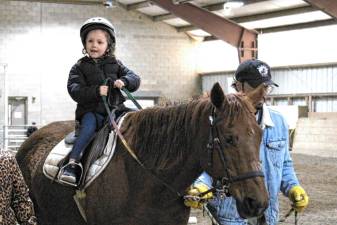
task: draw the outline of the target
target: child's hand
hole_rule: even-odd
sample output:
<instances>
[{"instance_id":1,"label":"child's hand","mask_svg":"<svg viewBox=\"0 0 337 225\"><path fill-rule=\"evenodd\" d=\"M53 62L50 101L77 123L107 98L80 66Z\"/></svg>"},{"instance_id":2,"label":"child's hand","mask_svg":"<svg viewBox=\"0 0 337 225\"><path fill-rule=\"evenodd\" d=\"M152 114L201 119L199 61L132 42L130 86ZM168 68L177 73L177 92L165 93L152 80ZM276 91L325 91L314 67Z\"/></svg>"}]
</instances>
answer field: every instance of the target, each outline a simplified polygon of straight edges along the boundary
<instances>
[{"instance_id":1,"label":"child's hand","mask_svg":"<svg viewBox=\"0 0 337 225\"><path fill-rule=\"evenodd\" d=\"M114 87L121 89L125 86L124 82L121 80L119 79L114 82Z\"/></svg>"},{"instance_id":2,"label":"child's hand","mask_svg":"<svg viewBox=\"0 0 337 225\"><path fill-rule=\"evenodd\" d=\"M107 96L108 92L108 86L103 85L99 87L99 92L101 96Z\"/></svg>"}]
</instances>

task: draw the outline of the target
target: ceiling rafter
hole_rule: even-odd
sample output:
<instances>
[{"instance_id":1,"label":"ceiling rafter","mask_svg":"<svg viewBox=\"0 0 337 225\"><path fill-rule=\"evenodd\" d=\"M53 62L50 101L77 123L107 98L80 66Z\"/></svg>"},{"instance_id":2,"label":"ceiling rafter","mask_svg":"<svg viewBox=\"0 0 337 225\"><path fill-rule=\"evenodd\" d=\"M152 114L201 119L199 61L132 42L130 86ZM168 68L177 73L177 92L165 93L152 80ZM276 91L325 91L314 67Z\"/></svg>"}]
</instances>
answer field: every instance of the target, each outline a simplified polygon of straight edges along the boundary
<instances>
[{"instance_id":1,"label":"ceiling rafter","mask_svg":"<svg viewBox=\"0 0 337 225\"><path fill-rule=\"evenodd\" d=\"M137 9L149 7L155 5L150 1L143 1L141 2L140 2L129 4L126 5L126 9L129 10L137 10Z\"/></svg>"},{"instance_id":2,"label":"ceiling rafter","mask_svg":"<svg viewBox=\"0 0 337 225\"><path fill-rule=\"evenodd\" d=\"M257 57L257 31L247 29L225 18L210 12L193 4L189 3L179 4L177 5L170 1L166 0L151 0L155 3L162 8L173 14L211 34L235 47L238 49L238 54L240 62L247 59Z\"/></svg>"},{"instance_id":3,"label":"ceiling rafter","mask_svg":"<svg viewBox=\"0 0 337 225\"><path fill-rule=\"evenodd\" d=\"M228 18L237 23L241 23L254 21L266 19L270 19L284 16L288 16L295 15L297 14L310 12L317 11L317 9L311 6L305 6L301 7L293 8L289 9L285 9L281 10L255 14L247 16ZM185 32L198 29L197 27L190 25L186 26L183 26L176 28L178 32Z\"/></svg>"},{"instance_id":4,"label":"ceiling rafter","mask_svg":"<svg viewBox=\"0 0 337 225\"><path fill-rule=\"evenodd\" d=\"M223 10L225 1L222 2L208 5L201 6L203 7L200 7L209 11L216 11ZM177 17L172 14L168 13L169 14L164 14L156 16L153 17L153 21L161 21L171 19L173 19ZM248 3L246 4L250 4L260 2L267 1L265 0L251 0L246 2ZM299 8L301 8L300 6Z\"/></svg>"},{"instance_id":5,"label":"ceiling rafter","mask_svg":"<svg viewBox=\"0 0 337 225\"><path fill-rule=\"evenodd\" d=\"M236 23L242 23L260 20L293 15L321 10L332 17L334 19L329 19L293 24L262 28L255 28L260 33L266 33L300 29L308 28L331 25L337 24L337 4L330 0L303 0L310 5L272 11L263 13L259 13L250 15L230 18L229 19ZM102 0L28 0L31 2L65 4L92 5L102 5ZM131 4L126 4L118 3L119 6L127 10L135 10L156 5L151 1L147 0ZM170 13L154 16L150 16L143 13L143 15L155 21L161 21L176 18L180 18ZM200 8L210 11L218 11L223 9L224 1L215 4L205 5ZM185 32L198 29L197 26L190 25L186 26L176 27L177 32ZM267 0L246 0L247 4L266 1ZM207 36L204 40L216 40L217 38L213 36ZM28 1L26 0L15 0L18 1Z\"/></svg>"},{"instance_id":6,"label":"ceiling rafter","mask_svg":"<svg viewBox=\"0 0 337 225\"><path fill-rule=\"evenodd\" d=\"M332 0L303 0L306 2L310 4L320 10L321 10L332 17L336 18L337 20L337 6L336 1Z\"/></svg>"},{"instance_id":7,"label":"ceiling rafter","mask_svg":"<svg viewBox=\"0 0 337 225\"><path fill-rule=\"evenodd\" d=\"M271 27L265 28L256 28L256 29L260 34L267 33L277 32L284 31L296 30L300 29L311 28L326 26L331 25L336 25L337 23L336 19L325 19L327 20L323 20L308 22L300 23L288 25Z\"/></svg>"},{"instance_id":8,"label":"ceiling rafter","mask_svg":"<svg viewBox=\"0 0 337 225\"><path fill-rule=\"evenodd\" d=\"M86 5L103 5L102 2L103 1L91 0L85 0L87 1L79 0L47 0L31 0L28 2L33 2L48 3L65 4L69 4ZM27 0L17 0L15 1L20 1L27 2Z\"/></svg>"},{"instance_id":9,"label":"ceiling rafter","mask_svg":"<svg viewBox=\"0 0 337 225\"><path fill-rule=\"evenodd\" d=\"M163 21L163 20L167 20L176 18L176 16L172 14L168 13L169 14L164 14L156 16L153 16L152 20L156 22Z\"/></svg>"},{"instance_id":10,"label":"ceiling rafter","mask_svg":"<svg viewBox=\"0 0 337 225\"><path fill-rule=\"evenodd\" d=\"M298 14L312 12L317 11L317 9L311 6L300 6L302 7L290 8L279 10L272 11L263 13L253 14L248 16L236 17L231 18L229 19L233 20L238 23L242 23L247 22L259 20L270 19L278 17L295 15Z\"/></svg>"},{"instance_id":11,"label":"ceiling rafter","mask_svg":"<svg viewBox=\"0 0 337 225\"><path fill-rule=\"evenodd\" d=\"M223 2L214 4L206 5L202 7L200 7L209 11L217 11L223 9L223 5L225 2L225 1ZM166 14L155 16L153 17L153 21L161 21L171 19L177 18L176 16L170 13L167 14Z\"/></svg>"},{"instance_id":12,"label":"ceiling rafter","mask_svg":"<svg viewBox=\"0 0 337 225\"><path fill-rule=\"evenodd\" d=\"M337 23L337 21L334 19L326 19L328 20L324 20L309 22L301 23L289 25L279 26L264 28L256 28L255 30L260 34L272 33L275 32L288 31L301 29L319 27L323 26L336 25ZM212 36L206 36L203 41L210 41L219 40L219 39L211 35Z\"/></svg>"},{"instance_id":13,"label":"ceiling rafter","mask_svg":"<svg viewBox=\"0 0 337 225\"><path fill-rule=\"evenodd\" d=\"M145 1L138 2L136 3L132 3L127 5L127 9L134 10L143 8L148 7L154 5L151 1L149 1L145 0ZM206 9L210 11L214 11L218 10L223 9L223 4L227 1L223 1L223 2L203 6L202 8ZM167 15L173 15L171 16L175 17L174 15L170 14L164 14Z\"/></svg>"}]
</instances>

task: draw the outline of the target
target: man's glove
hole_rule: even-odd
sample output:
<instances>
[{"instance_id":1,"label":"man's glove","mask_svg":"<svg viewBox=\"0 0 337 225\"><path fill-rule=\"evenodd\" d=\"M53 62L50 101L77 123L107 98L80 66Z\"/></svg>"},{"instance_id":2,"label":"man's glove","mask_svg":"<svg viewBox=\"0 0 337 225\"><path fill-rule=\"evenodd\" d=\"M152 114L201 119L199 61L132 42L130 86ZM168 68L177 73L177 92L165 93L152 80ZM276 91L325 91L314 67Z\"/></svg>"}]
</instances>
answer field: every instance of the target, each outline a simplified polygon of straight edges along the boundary
<instances>
[{"instance_id":1,"label":"man's glove","mask_svg":"<svg viewBox=\"0 0 337 225\"><path fill-rule=\"evenodd\" d=\"M212 192L208 192L208 193L204 195L200 195L200 194L209 190L209 188L207 185L200 183L198 184L192 185L188 188L187 193L188 194L184 196L185 202L184 200L184 204L188 207L200 209L202 208L203 204L207 202L207 200L212 198L213 196Z\"/></svg>"},{"instance_id":2,"label":"man's glove","mask_svg":"<svg viewBox=\"0 0 337 225\"><path fill-rule=\"evenodd\" d=\"M309 198L305 191L301 186L297 185L291 188L288 195L289 199L293 202L293 208L298 212L302 212L307 206L309 202Z\"/></svg>"}]
</instances>

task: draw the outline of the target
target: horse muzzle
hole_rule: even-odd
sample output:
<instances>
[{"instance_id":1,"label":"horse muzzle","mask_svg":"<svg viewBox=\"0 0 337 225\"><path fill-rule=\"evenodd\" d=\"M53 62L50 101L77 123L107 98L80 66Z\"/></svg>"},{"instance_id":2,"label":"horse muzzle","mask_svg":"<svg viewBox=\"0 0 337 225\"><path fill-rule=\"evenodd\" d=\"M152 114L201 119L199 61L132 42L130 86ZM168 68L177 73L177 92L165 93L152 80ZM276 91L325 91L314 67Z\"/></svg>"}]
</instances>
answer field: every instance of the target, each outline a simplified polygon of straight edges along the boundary
<instances>
[{"instance_id":1,"label":"horse muzzle","mask_svg":"<svg viewBox=\"0 0 337 225\"><path fill-rule=\"evenodd\" d=\"M237 200L236 203L237 207L240 217L244 218L257 217L261 216L268 206L268 201L263 201L248 197L247 197L242 200L243 201Z\"/></svg>"}]
</instances>

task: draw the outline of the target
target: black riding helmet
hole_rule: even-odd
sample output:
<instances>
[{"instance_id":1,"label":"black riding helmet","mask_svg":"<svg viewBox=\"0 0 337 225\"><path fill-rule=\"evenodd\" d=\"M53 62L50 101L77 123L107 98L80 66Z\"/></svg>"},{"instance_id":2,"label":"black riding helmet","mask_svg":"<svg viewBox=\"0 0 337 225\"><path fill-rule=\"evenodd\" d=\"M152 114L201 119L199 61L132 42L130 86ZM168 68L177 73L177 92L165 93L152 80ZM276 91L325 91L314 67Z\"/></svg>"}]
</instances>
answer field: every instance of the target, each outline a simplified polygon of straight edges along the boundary
<instances>
[{"instance_id":1,"label":"black riding helmet","mask_svg":"<svg viewBox=\"0 0 337 225\"><path fill-rule=\"evenodd\" d=\"M113 25L106 19L101 17L93 17L84 22L80 30L80 35L83 46L85 47L85 43L87 34L91 31L97 29L101 29L106 31L109 33L111 40L111 42L112 46L115 42L115 29Z\"/></svg>"}]
</instances>

